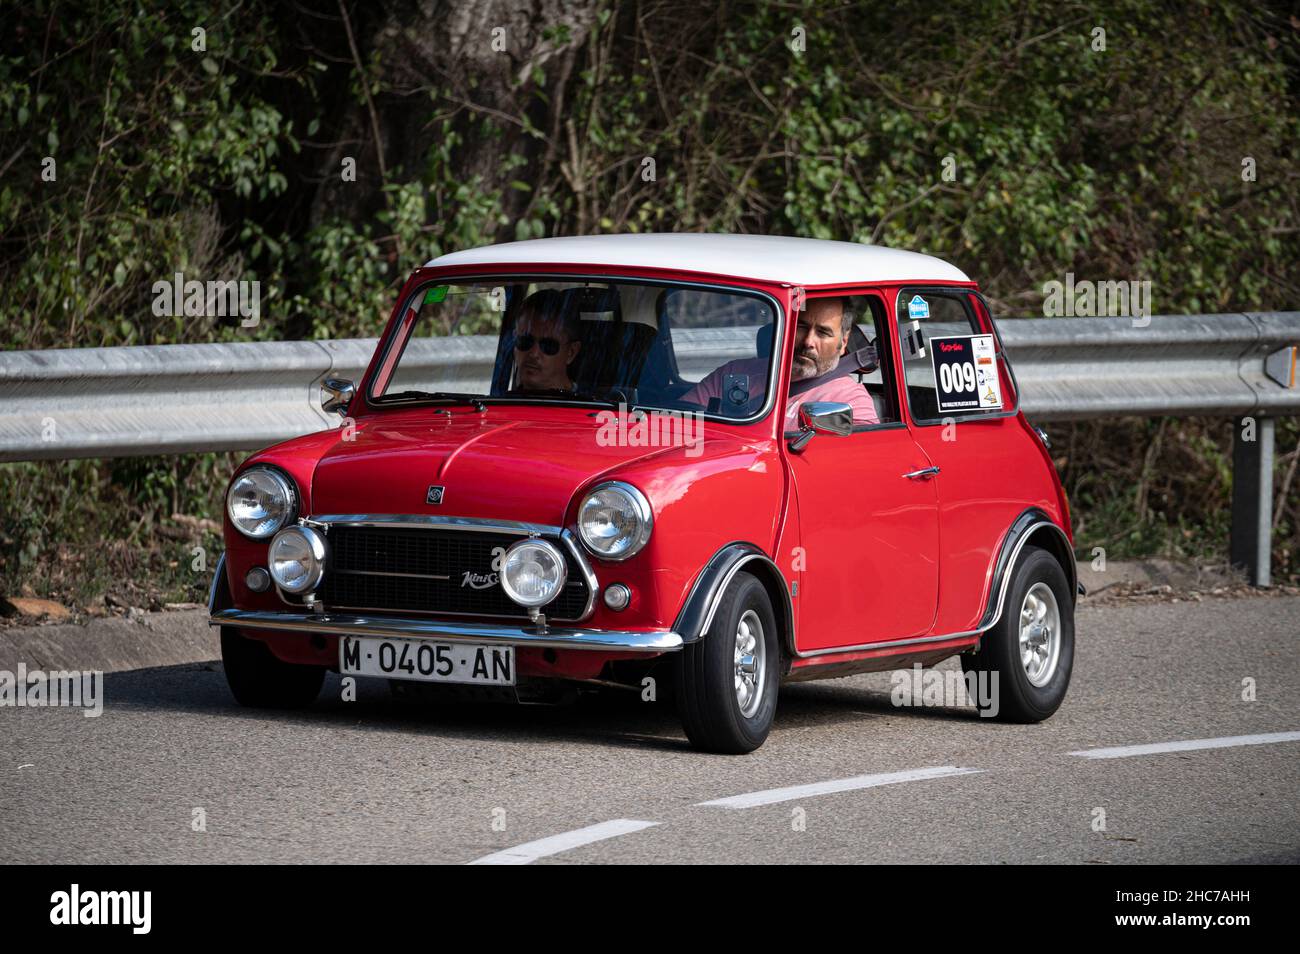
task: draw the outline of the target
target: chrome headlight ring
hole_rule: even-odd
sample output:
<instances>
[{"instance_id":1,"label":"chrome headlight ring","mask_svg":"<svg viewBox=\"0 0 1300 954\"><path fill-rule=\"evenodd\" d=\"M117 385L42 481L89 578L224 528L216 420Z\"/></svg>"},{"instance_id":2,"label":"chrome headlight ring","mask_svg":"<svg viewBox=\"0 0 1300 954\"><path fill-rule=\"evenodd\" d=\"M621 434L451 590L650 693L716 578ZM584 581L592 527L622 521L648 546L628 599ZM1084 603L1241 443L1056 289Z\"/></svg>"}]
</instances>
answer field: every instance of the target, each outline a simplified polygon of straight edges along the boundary
<instances>
[{"instance_id":1,"label":"chrome headlight ring","mask_svg":"<svg viewBox=\"0 0 1300 954\"><path fill-rule=\"evenodd\" d=\"M653 528L653 512L646 496L635 487L623 481L611 480L596 485L584 498L578 509L577 520L578 535L588 551L601 560L617 562L631 558L643 549L650 539Z\"/></svg>"},{"instance_id":2,"label":"chrome headlight ring","mask_svg":"<svg viewBox=\"0 0 1300 954\"><path fill-rule=\"evenodd\" d=\"M226 496L226 514L232 525L243 535L251 539L262 540L268 539L288 524L296 514L298 499L297 489L289 477L277 469L256 464L239 474L231 484Z\"/></svg>"}]
</instances>

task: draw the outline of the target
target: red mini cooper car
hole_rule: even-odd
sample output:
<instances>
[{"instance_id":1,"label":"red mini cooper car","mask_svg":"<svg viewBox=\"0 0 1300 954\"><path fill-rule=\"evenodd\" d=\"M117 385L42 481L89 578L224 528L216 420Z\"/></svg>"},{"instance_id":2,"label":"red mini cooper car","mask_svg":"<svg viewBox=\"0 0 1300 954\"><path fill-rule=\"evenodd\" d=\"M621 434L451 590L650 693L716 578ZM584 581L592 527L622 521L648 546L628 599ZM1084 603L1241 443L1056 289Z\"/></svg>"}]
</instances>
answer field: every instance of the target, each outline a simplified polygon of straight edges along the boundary
<instances>
[{"instance_id":1,"label":"red mini cooper car","mask_svg":"<svg viewBox=\"0 0 1300 954\"><path fill-rule=\"evenodd\" d=\"M225 673L237 701L251 706L303 706L318 696L325 673L479 687L525 699L575 685L671 686L687 737L699 749L737 753L758 748L773 725L780 683L936 663L957 653L966 671L997 676L999 719L1042 721L1062 704L1072 669L1077 582L1066 500L1040 433L1019 413L1016 383L988 307L973 281L952 265L921 254L848 243L748 235L652 234L542 239L442 255L410 276L360 383L325 381L324 407L345 415L340 427L282 442L247 459L226 491L225 552L211 591L210 622L220 626Z\"/></svg>"}]
</instances>

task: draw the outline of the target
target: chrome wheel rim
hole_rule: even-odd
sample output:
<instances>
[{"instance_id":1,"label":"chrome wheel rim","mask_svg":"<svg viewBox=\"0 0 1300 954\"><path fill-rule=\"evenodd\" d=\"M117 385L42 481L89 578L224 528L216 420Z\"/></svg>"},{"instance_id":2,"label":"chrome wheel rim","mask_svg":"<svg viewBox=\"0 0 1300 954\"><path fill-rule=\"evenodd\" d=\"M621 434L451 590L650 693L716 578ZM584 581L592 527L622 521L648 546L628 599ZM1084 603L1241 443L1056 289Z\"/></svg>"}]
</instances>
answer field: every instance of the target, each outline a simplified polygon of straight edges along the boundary
<instances>
[{"instance_id":1,"label":"chrome wheel rim","mask_svg":"<svg viewBox=\"0 0 1300 954\"><path fill-rule=\"evenodd\" d=\"M766 646L762 624L755 610L747 610L741 617L737 625L734 644L734 671L736 699L741 713L746 718L752 717L757 711L762 701L765 679L766 657Z\"/></svg>"},{"instance_id":2,"label":"chrome wheel rim","mask_svg":"<svg viewBox=\"0 0 1300 954\"><path fill-rule=\"evenodd\" d=\"M1039 582L1033 585L1026 594L1021 608L1019 631L1019 648L1023 667L1031 685L1041 688L1051 680L1058 666L1061 644L1059 607L1054 593L1046 583Z\"/></svg>"}]
</instances>

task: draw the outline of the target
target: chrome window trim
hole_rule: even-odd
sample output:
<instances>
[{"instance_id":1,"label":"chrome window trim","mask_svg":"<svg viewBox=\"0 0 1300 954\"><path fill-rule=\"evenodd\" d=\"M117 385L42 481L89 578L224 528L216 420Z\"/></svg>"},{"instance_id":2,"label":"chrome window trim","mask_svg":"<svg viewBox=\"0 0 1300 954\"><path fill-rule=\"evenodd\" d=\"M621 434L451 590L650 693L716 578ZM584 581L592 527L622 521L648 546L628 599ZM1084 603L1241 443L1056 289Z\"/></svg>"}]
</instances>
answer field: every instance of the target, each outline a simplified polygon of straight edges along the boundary
<instances>
[{"instance_id":1,"label":"chrome window trim","mask_svg":"<svg viewBox=\"0 0 1300 954\"><path fill-rule=\"evenodd\" d=\"M454 529L478 532L516 534L522 537L551 537L560 540L576 562L579 571L588 589L588 598L580 615L564 622L583 622L593 615L598 588L598 581L574 533L567 528L530 522L435 515L401 514L393 515L366 513L315 515L299 519L301 523L328 531L331 526L428 529ZM496 614L471 614L446 611L427 611L432 615L480 616L490 617Z\"/></svg>"}]
</instances>

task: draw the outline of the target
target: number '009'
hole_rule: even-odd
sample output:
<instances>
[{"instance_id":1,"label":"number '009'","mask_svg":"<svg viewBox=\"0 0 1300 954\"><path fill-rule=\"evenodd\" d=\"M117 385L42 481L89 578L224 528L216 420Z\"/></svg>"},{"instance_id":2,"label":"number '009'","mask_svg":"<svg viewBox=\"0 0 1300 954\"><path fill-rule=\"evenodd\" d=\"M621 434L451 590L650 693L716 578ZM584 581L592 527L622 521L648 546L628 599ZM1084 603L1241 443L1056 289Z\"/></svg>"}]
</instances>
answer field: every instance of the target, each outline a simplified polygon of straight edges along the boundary
<instances>
[{"instance_id":1,"label":"number '009'","mask_svg":"<svg viewBox=\"0 0 1300 954\"><path fill-rule=\"evenodd\" d=\"M952 365L940 365L940 379L941 389L946 392L971 391L976 389L976 381L974 365L969 362Z\"/></svg>"}]
</instances>

